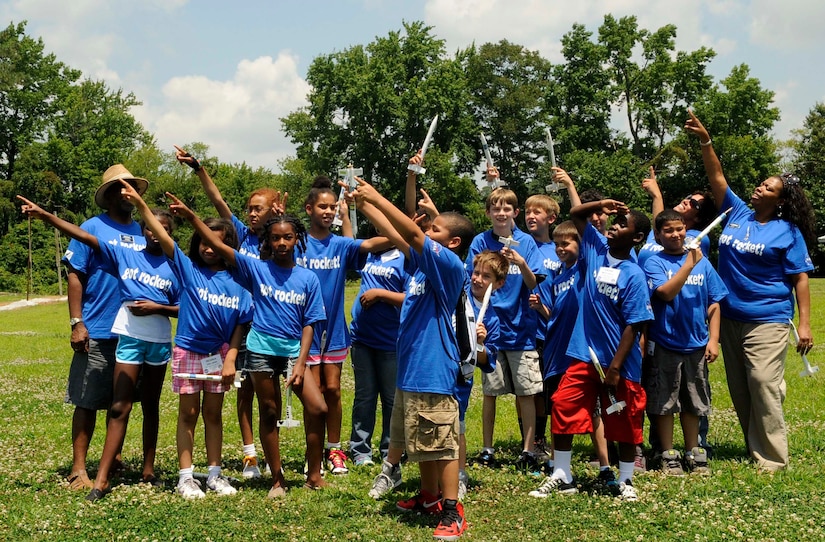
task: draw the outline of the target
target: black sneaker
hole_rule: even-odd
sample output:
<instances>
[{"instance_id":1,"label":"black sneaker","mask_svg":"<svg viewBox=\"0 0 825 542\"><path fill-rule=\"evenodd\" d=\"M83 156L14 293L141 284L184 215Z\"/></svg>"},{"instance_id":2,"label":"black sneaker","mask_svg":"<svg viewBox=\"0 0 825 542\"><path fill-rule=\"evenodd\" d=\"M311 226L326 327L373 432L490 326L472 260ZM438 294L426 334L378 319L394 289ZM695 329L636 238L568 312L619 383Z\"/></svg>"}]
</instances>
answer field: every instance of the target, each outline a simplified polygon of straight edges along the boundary
<instances>
[{"instance_id":1,"label":"black sneaker","mask_svg":"<svg viewBox=\"0 0 825 542\"><path fill-rule=\"evenodd\" d=\"M536 439L534 443L534 447L536 459L539 464L543 464L550 460L551 456L551 451L548 446L547 440L543 437L541 437Z\"/></svg>"},{"instance_id":2,"label":"black sneaker","mask_svg":"<svg viewBox=\"0 0 825 542\"><path fill-rule=\"evenodd\" d=\"M515 464L516 469L530 474L542 472L536 457L533 453L523 450Z\"/></svg>"},{"instance_id":3,"label":"black sneaker","mask_svg":"<svg viewBox=\"0 0 825 542\"><path fill-rule=\"evenodd\" d=\"M610 467L600 471L597 477L597 483L612 495L617 497L619 493L619 484L613 471Z\"/></svg>"},{"instance_id":4,"label":"black sneaker","mask_svg":"<svg viewBox=\"0 0 825 542\"><path fill-rule=\"evenodd\" d=\"M496 461L494 453L486 450L482 450L476 458L475 462L483 466L492 467L496 466Z\"/></svg>"}]
</instances>

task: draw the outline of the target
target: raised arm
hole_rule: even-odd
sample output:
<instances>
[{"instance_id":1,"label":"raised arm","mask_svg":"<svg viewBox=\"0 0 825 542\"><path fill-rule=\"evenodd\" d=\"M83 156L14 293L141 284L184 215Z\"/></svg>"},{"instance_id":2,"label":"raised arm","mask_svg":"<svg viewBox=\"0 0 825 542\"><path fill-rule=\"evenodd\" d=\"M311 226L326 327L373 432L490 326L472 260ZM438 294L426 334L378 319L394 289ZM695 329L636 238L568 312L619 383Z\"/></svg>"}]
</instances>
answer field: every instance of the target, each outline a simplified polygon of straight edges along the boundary
<instances>
[{"instance_id":1,"label":"raised arm","mask_svg":"<svg viewBox=\"0 0 825 542\"><path fill-rule=\"evenodd\" d=\"M652 202L652 215L654 219L660 213L664 210L664 203L662 194L656 178L654 166L650 166L649 171L649 176L642 181L642 188L651 196Z\"/></svg>"},{"instance_id":2,"label":"raised arm","mask_svg":"<svg viewBox=\"0 0 825 542\"><path fill-rule=\"evenodd\" d=\"M134 205L138 211L145 225L151 230L158 241L164 253L168 258L173 259L175 252L175 242L163 226L137 191L127 182L121 179L120 181L123 186L123 192L125 199Z\"/></svg>"},{"instance_id":3,"label":"raised arm","mask_svg":"<svg viewBox=\"0 0 825 542\"><path fill-rule=\"evenodd\" d=\"M580 236L583 236L588 222L588 217L593 214L601 211L608 215L623 214L628 214L630 209L622 202L610 199L595 201L577 205L570 210L572 220L576 226Z\"/></svg>"},{"instance_id":4,"label":"raised arm","mask_svg":"<svg viewBox=\"0 0 825 542\"><path fill-rule=\"evenodd\" d=\"M417 174L414 170L407 169L407 178L405 186L405 212L410 218L414 218L417 213L417 192L416 190ZM410 164L420 165L422 161L420 149L419 152L409 160Z\"/></svg>"},{"instance_id":5,"label":"raised arm","mask_svg":"<svg viewBox=\"0 0 825 542\"><path fill-rule=\"evenodd\" d=\"M169 207L171 212L176 215L181 217L191 223L196 232L200 235L203 242L210 246L215 252L226 261L228 265L235 266L236 264L234 249L224 244L220 237L206 225L198 216L173 194L166 192L166 196L172 200L172 204Z\"/></svg>"},{"instance_id":6,"label":"raised arm","mask_svg":"<svg viewBox=\"0 0 825 542\"><path fill-rule=\"evenodd\" d=\"M566 187L570 201L571 207L575 207L581 204L578 192L572 179L568 173L563 168L555 167L550 169L553 171L552 180L562 184Z\"/></svg>"},{"instance_id":7,"label":"raised arm","mask_svg":"<svg viewBox=\"0 0 825 542\"><path fill-rule=\"evenodd\" d=\"M83 243L89 246L96 251L100 250L98 238L74 224L66 221L44 210L34 203L20 195L15 197L23 202L22 208L22 212L28 216L39 219L51 225L66 235Z\"/></svg>"},{"instance_id":8,"label":"raised arm","mask_svg":"<svg viewBox=\"0 0 825 542\"><path fill-rule=\"evenodd\" d=\"M191 167L199 179L206 195L215 208L221 218L227 219L231 219L233 215L228 205L223 198L219 190L211 178L206 170L195 157L183 149L175 145L176 153L176 158L180 163Z\"/></svg>"},{"instance_id":9,"label":"raised arm","mask_svg":"<svg viewBox=\"0 0 825 542\"><path fill-rule=\"evenodd\" d=\"M686 122L684 129L698 137L702 153L703 162L717 209L720 210L724 200L728 185L723 173L722 166L713 148L711 138L707 130L691 110L688 110L690 117Z\"/></svg>"},{"instance_id":10,"label":"raised arm","mask_svg":"<svg viewBox=\"0 0 825 542\"><path fill-rule=\"evenodd\" d=\"M358 187L354 193L357 198L363 198L363 200L372 205L385 216L387 220L402 239L404 243L418 252L422 252L426 236L414 221L375 190L376 189L358 177L357 179ZM405 251L405 255L409 256L409 252ZM400 249L402 247L395 243Z\"/></svg>"}]
</instances>

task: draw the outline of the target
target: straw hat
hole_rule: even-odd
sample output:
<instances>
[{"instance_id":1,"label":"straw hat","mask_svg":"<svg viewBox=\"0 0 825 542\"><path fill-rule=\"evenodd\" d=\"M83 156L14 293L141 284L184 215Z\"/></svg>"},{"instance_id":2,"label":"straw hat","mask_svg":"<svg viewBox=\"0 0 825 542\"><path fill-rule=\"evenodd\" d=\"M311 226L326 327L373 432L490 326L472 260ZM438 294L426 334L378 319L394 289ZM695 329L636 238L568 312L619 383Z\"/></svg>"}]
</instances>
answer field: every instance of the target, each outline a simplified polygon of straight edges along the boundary
<instances>
[{"instance_id":1,"label":"straw hat","mask_svg":"<svg viewBox=\"0 0 825 542\"><path fill-rule=\"evenodd\" d=\"M135 186L138 193L142 195L148 187L148 182L146 179L134 177L122 164L115 164L107 169L103 174L102 179L102 183L98 188L95 193L94 199L96 204L103 209L107 209L107 205L104 196L105 192L112 184L119 183L119 180L131 181Z\"/></svg>"}]
</instances>

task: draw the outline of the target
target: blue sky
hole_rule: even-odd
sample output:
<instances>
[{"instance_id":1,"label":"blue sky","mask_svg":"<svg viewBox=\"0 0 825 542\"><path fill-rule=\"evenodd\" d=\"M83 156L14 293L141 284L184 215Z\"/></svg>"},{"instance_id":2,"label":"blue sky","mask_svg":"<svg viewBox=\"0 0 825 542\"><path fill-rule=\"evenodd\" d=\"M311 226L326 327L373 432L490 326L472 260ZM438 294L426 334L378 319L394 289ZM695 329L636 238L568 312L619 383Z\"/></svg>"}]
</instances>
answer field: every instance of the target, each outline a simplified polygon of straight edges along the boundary
<instances>
[{"instance_id":1,"label":"blue sky","mask_svg":"<svg viewBox=\"0 0 825 542\"><path fill-rule=\"evenodd\" d=\"M579 0L575 3L546 0L342 0L338 2L254 0L233 3L215 0L0 0L0 21L28 21L27 33L43 39L47 50L88 77L105 80L111 87L133 92L144 104L132 111L163 147L203 140L220 159L277 169L277 160L295 152L281 131L278 118L304 104L308 88L304 78L309 63L318 55L365 43L400 28L403 21L424 20L447 44L448 52L476 43L505 39L539 51L552 62L560 61L560 39L577 21L595 33L605 13L637 16L641 26L652 30L670 22L678 27L677 47L685 51L708 45L718 53L709 70L719 80L734 66L745 62L763 86L776 92L776 104L783 113L774 135L786 139L816 102L825 101L825 64L821 58L825 37L820 27L825 18L825 3L813 0L680 0Z\"/></svg>"}]
</instances>

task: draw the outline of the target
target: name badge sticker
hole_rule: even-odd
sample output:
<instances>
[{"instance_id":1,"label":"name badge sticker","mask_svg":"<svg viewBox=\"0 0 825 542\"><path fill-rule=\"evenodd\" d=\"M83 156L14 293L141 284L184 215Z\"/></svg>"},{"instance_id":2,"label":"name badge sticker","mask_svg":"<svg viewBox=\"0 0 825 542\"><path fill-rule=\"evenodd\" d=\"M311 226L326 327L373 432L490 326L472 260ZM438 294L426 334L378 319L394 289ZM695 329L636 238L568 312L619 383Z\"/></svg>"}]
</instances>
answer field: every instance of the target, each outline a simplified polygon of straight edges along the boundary
<instances>
[{"instance_id":1,"label":"name badge sticker","mask_svg":"<svg viewBox=\"0 0 825 542\"><path fill-rule=\"evenodd\" d=\"M223 365L223 361L221 356L218 352L218 354L211 355L201 359L200 362L202 367L205 374L209 374L219 372L222 370Z\"/></svg>"},{"instance_id":2,"label":"name badge sticker","mask_svg":"<svg viewBox=\"0 0 825 542\"><path fill-rule=\"evenodd\" d=\"M400 255L400 251L396 248L381 255L381 260L382 262L386 262L391 261L398 258Z\"/></svg>"},{"instance_id":3,"label":"name badge sticker","mask_svg":"<svg viewBox=\"0 0 825 542\"><path fill-rule=\"evenodd\" d=\"M620 274L620 270L616 268L606 267L601 267L598 272L596 278L597 282L603 283L611 285L616 285Z\"/></svg>"}]
</instances>

